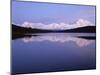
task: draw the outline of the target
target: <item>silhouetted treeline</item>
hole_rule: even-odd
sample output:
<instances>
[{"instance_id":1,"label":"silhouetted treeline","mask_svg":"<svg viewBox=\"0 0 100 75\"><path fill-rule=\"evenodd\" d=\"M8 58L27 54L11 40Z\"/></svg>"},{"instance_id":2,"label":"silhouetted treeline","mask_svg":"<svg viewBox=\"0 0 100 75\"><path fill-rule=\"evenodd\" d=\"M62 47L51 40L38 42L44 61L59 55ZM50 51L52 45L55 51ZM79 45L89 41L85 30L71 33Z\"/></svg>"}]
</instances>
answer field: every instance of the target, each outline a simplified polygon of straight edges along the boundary
<instances>
[{"instance_id":1,"label":"silhouetted treeline","mask_svg":"<svg viewBox=\"0 0 100 75\"><path fill-rule=\"evenodd\" d=\"M77 32L82 33L80 32L85 33L96 33L96 26L85 26L87 27L83 27L72 29L62 31L65 32L73 32L73 33Z\"/></svg>"},{"instance_id":2,"label":"silhouetted treeline","mask_svg":"<svg viewBox=\"0 0 100 75\"><path fill-rule=\"evenodd\" d=\"M51 30L37 29L27 28L19 26L12 24L12 34L20 34L33 33L42 33L55 32L70 32L77 33L75 32L82 33L95 33L96 31L96 26L89 26L77 28L73 29L65 30Z\"/></svg>"},{"instance_id":3,"label":"silhouetted treeline","mask_svg":"<svg viewBox=\"0 0 100 75\"><path fill-rule=\"evenodd\" d=\"M12 25L12 34L20 34L33 33L40 33L53 32L52 30L49 30L37 29L28 28L17 26L13 24Z\"/></svg>"}]
</instances>

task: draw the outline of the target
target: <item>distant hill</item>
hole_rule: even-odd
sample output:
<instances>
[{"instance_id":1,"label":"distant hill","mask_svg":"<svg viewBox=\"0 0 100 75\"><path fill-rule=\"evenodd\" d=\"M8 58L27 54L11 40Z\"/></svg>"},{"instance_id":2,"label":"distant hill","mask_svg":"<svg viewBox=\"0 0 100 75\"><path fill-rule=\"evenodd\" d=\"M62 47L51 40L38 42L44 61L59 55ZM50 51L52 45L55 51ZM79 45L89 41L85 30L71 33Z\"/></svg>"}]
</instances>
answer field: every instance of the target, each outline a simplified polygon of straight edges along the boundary
<instances>
[{"instance_id":1,"label":"distant hill","mask_svg":"<svg viewBox=\"0 0 100 75\"><path fill-rule=\"evenodd\" d=\"M50 30L37 29L28 28L22 27L12 24L12 33L14 34L18 34L31 33L40 33L53 32Z\"/></svg>"},{"instance_id":2,"label":"distant hill","mask_svg":"<svg viewBox=\"0 0 100 75\"><path fill-rule=\"evenodd\" d=\"M53 30L49 30L39 29L35 29L22 27L12 24L12 34L20 34L33 33L42 33L55 32L68 32L77 33L75 32L82 33L95 33L96 31L96 26L89 26L77 28L73 29L63 30L57 30L59 31Z\"/></svg>"},{"instance_id":3,"label":"distant hill","mask_svg":"<svg viewBox=\"0 0 100 75\"><path fill-rule=\"evenodd\" d=\"M76 33L74 32L86 33L95 33L96 31L96 26L87 26L78 28L66 30L62 31L64 32L71 32Z\"/></svg>"}]
</instances>

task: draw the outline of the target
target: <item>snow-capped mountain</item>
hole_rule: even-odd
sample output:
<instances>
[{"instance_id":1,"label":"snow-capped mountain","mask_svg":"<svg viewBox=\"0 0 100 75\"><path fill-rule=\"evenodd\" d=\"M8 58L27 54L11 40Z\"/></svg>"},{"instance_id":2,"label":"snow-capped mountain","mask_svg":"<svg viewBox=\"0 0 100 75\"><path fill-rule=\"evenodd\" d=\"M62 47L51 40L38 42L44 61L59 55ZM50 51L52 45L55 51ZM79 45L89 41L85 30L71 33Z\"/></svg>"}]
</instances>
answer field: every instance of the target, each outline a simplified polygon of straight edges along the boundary
<instances>
[{"instance_id":1,"label":"snow-capped mountain","mask_svg":"<svg viewBox=\"0 0 100 75\"><path fill-rule=\"evenodd\" d=\"M62 22L60 23L55 23L47 24L39 23L25 22L22 24L21 25L22 27L33 28L44 29L57 30L61 30L72 29L80 27L91 26L95 25L90 22L90 21L82 19L79 19L76 23L72 24L67 24Z\"/></svg>"}]
</instances>

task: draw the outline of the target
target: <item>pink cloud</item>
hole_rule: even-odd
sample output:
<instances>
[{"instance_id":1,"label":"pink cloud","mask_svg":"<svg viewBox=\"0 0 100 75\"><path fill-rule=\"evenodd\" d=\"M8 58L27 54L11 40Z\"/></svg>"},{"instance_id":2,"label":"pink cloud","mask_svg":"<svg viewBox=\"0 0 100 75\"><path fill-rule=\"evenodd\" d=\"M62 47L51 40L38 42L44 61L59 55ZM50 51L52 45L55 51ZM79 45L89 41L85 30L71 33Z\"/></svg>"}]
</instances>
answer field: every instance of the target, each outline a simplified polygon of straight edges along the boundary
<instances>
[{"instance_id":1,"label":"pink cloud","mask_svg":"<svg viewBox=\"0 0 100 75\"><path fill-rule=\"evenodd\" d=\"M67 24L62 22L60 23L53 23L49 24L37 23L28 22L24 22L21 26L29 28L33 28L46 29L52 29L52 30L56 29L60 30L67 29L71 29L80 27L89 26L93 25L90 21L82 19L79 19L76 23L72 24Z\"/></svg>"}]
</instances>

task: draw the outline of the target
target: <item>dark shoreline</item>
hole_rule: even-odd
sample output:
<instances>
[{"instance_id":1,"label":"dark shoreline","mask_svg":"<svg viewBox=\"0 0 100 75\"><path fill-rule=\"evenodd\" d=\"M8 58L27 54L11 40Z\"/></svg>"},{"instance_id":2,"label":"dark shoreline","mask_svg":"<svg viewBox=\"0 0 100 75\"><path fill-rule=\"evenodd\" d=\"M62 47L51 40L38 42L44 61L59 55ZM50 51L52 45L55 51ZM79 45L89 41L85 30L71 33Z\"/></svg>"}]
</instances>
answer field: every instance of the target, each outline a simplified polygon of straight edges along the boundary
<instances>
[{"instance_id":1,"label":"dark shoreline","mask_svg":"<svg viewBox=\"0 0 100 75\"><path fill-rule=\"evenodd\" d=\"M16 40L17 39L26 37L29 38L34 37L32 36L37 37L41 36L43 35L31 34L33 35L29 34L30 35L22 34L12 34L12 40ZM72 36L74 37L81 38L89 40L95 40L96 38L96 36Z\"/></svg>"},{"instance_id":2,"label":"dark shoreline","mask_svg":"<svg viewBox=\"0 0 100 75\"><path fill-rule=\"evenodd\" d=\"M34 33L58 33L56 32L63 33L96 33L96 26L87 26L73 29L63 30L51 30L41 29L37 29L33 28L35 29L22 27L12 24L12 33L15 34L21 34Z\"/></svg>"}]
</instances>

